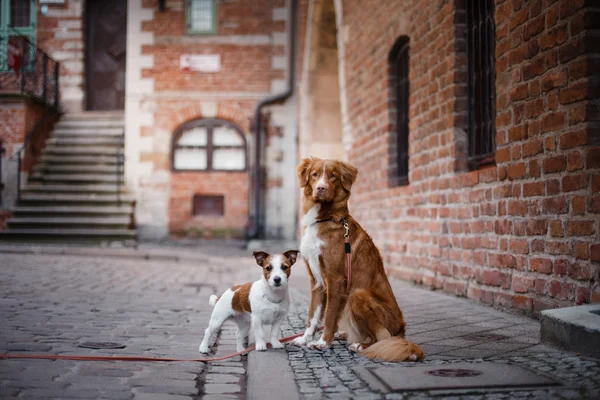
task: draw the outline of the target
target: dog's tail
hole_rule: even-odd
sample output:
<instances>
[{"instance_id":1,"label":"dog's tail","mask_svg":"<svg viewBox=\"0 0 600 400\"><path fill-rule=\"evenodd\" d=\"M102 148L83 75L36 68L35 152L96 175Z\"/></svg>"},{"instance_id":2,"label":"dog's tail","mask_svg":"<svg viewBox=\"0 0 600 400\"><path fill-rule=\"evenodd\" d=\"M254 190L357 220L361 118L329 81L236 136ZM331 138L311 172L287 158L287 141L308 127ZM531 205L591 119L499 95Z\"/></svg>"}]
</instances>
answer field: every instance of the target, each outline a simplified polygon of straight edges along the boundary
<instances>
[{"instance_id":1,"label":"dog's tail","mask_svg":"<svg viewBox=\"0 0 600 400\"><path fill-rule=\"evenodd\" d=\"M424 358L424 354L420 347L416 344L411 342L400 336L395 336L376 342L360 352L360 354L372 359L376 359L386 361L420 361Z\"/></svg>"},{"instance_id":2,"label":"dog's tail","mask_svg":"<svg viewBox=\"0 0 600 400\"><path fill-rule=\"evenodd\" d=\"M213 294L213 295L210 296L209 301L209 305L214 307L219 299L219 297Z\"/></svg>"}]
</instances>

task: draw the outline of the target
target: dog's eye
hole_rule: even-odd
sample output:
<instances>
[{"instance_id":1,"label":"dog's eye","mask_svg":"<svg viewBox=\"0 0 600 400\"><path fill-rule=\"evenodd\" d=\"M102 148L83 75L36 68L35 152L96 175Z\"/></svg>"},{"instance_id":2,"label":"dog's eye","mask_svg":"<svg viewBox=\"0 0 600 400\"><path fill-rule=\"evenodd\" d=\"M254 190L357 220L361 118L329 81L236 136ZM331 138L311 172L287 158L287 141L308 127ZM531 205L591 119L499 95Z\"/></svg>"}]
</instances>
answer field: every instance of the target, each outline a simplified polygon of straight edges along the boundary
<instances>
[{"instance_id":1,"label":"dog's eye","mask_svg":"<svg viewBox=\"0 0 600 400\"><path fill-rule=\"evenodd\" d=\"M336 178L336 176L333 172L330 176L330 180L331 178L332 180Z\"/></svg>"},{"instance_id":2,"label":"dog's eye","mask_svg":"<svg viewBox=\"0 0 600 400\"><path fill-rule=\"evenodd\" d=\"M282 265L281 269L284 271L286 271L289 267L285 265Z\"/></svg>"},{"instance_id":3,"label":"dog's eye","mask_svg":"<svg viewBox=\"0 0 600 400\"><path fill-rule=\"evenodd\" d=\"M312 176L316 178L317 176L318 178L318 172L314 172L313 171Z\"/></svg>"},{"instance_id":4,"label":"dog's eye","mask_svg":"<svg viewBox=\"0 0 600 400\"><path fill-rule=\"evenodd\" d=\"M272 271L273 267L271 266L269 266L265 268L267 272L268 270L268 272Z\"/></svg>"}]
</instances>

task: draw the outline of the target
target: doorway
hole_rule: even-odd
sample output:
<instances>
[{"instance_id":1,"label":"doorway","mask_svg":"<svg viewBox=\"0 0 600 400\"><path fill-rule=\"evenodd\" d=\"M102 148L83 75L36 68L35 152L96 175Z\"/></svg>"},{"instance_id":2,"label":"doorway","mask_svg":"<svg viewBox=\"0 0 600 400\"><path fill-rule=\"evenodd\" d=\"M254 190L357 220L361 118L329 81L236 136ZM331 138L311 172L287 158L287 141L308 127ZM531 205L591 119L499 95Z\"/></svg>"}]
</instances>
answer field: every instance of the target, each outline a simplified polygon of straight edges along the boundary
<instances>
[{"instance_id":1,"label":"doorway","mask_svg":"<svg viewBox=\"0 0 600 400\"><path fill-rule=\"evenodd\" d=\"M86 108L93 111L124 110L125 92L126 40L127 6L127 1L119 0L87 0L86 21Z\"/></svg>"}]
</instances>

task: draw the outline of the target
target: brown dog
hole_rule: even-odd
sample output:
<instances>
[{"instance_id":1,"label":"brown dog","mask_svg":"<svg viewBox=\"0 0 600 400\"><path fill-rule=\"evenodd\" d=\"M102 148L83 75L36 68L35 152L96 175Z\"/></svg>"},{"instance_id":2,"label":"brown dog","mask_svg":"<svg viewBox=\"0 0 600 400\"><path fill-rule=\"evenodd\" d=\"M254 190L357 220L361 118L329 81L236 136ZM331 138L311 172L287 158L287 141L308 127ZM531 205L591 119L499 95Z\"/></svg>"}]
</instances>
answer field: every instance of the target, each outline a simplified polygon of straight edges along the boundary
<instances>
[{"instance_id":1,"label":"brown dog","mask_svg":"<svg viewBox=\"0 0 600 400\"><path fill-rule=\"evenodd\" d=\"M425 356L419 346L404 339L405 322L384 270L382 258L371 238L357 222L349 215L348 202L351 187L357 176L357 169L346 162L309 158L303 160L297 168L299 184L304 190L302 202L302 224L305 230L302 238L301 253L308 266L311 288L308 326L303 336L296 339L294 345L307 345L312 348L325 349L332 343L334 337L347 339L351 344L350 349L368 357L390 361L421 360ZM348 225L352 259L352 267L349 292L347 293L347 270L344 240L344 221ZM324 314L324 332L320 340L314 341L314 334L321 320ZM338 324L342 325L347 332L338 332Z\"/></svg>"}]
</instances>

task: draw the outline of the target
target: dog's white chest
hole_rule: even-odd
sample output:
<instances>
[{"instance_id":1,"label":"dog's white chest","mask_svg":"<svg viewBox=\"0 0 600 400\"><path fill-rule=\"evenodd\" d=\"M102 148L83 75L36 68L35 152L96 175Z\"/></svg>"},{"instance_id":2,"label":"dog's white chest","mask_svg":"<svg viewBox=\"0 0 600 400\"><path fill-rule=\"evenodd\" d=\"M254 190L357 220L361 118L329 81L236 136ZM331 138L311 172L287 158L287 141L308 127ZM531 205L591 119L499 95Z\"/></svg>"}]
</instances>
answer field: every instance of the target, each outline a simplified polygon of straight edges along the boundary
<instances>
[{"instance_id":1,"label":"dog's white chest","mask_svg":"<svg viewBox=\"0 0 600 400\"><path fill-rule=\"evenodd\" d=\"M324 243L318 236L318 228L316 222L316 220L320 206L317 204L307 212L303 218L302 223L306 227L301 242L300 250L303 257L307 263L316 282L316 287L324 286L323 278L321 272L319 260L321 249Z\"/></svg>"}]
</instances>

